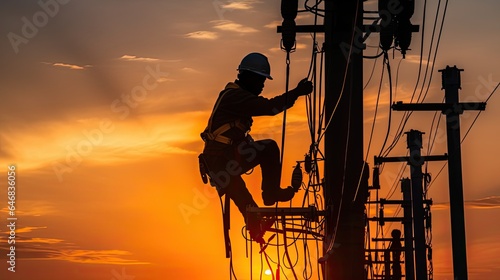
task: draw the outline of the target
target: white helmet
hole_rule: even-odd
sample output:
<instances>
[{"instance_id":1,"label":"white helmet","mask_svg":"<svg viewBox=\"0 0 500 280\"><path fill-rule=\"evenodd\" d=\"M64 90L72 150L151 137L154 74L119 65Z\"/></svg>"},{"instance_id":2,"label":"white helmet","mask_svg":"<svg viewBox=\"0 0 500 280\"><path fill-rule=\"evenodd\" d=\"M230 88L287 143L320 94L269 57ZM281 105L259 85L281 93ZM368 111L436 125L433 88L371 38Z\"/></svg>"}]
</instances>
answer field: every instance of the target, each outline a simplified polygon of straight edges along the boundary
<instances>
[{"instance_id":1,"label":"white helmet","mask_svg":"<svg viewBox=\"0 0 500 280\"><path fill-rule=\"evenodd\" d=\"M270 65L266 56L260 53L250 53L243 58L237 70L241 71L244 70L250 71L263 76L271 80L273 79L270 75Z\"/></svg>"}]
</instances>

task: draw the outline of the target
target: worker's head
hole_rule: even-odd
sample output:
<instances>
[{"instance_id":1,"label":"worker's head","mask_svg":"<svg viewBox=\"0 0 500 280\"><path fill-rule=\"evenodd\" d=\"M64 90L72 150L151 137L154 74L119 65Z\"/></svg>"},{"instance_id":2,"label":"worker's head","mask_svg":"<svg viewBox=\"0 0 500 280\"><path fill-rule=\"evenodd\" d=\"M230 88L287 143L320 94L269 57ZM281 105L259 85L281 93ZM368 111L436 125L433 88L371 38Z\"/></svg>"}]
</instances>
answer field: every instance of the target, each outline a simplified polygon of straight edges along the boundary
<instances>
[{"instance_id":1,"label":"worker's head","mask_svg":"<svg viewBox=\"0 0 500 280\"><path fill-rule=\"evenodd\" d=\"M268 61L267 57L262 54L258 53L250 53L243 58L237 70L239 70L238 79L245 88L255 94L260 94L264 88L264 84L266 79L273 79L270 75L270 65Z\"/></svg>"}]
</instances>

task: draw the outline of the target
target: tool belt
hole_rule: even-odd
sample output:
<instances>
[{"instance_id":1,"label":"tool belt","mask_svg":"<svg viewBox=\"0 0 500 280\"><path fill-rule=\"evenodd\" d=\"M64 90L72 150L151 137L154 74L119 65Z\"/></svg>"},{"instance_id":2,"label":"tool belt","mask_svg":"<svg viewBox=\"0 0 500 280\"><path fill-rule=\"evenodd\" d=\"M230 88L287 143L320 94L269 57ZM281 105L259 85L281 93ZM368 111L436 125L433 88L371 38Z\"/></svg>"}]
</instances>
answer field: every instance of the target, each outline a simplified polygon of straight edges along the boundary
<instances>
[{"instance_id":1,"label":"tool belt","mask_svg":"<svg viewBox=\"0 0 500 280\"><path fill-rule=\"evenodd\" d=\"M221 186L217 185L211 176L207 161L204 154L202 153L198 155L199 163L199 169L201 178L204 184L210 183L211 186L216 188L217 192L218 192L219 196L221 196L226 193L225 192Z\"/></svg>"},{"instance_id":2,"label":"tool belt","mask_svg":"<svg viewBox=\"0 0 500 280\"><path fill-rule=\"evenodd\" d=\"M198 156L199 162L199 169L202 180L204 184L207 184L208 182L208 178L209 174L208 165L204 156L203 153Z\"/></svg>"}]
</instances>

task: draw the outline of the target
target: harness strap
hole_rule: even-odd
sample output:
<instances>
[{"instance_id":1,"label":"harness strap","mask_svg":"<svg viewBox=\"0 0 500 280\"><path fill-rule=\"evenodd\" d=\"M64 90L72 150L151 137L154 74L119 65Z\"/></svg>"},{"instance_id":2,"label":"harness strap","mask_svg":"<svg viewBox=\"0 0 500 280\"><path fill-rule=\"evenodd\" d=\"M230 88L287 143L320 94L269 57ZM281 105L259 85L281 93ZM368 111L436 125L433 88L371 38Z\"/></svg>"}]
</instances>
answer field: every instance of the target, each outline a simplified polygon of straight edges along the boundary
<instances>
[{"instance_id":1,"label":"harness strap","mask_svg":"<svg viewBox=\"0 0 500 280\"><path fill-rule=\"evenodd\" d=\"M248 132L248 127L243 124L239 119L233 122L223 124L215 130L216 131L211 132L213 118L219 106L221 101L226 94L232 89L238 88L238 85L229 84L226 88L222 94L221 94L216 103L209 119L208 124L205 130L202 134L202 138L205 142L210 141L214 141L230 145L234 142L231 138L221 135L226 132L232 128L236 127L244 132Z\"/></svg>"},{"instance_id":2,"label":"harness strap","mask_svg":"<svg viewBox=\"0 0 500 280\"><path fill-rule=\"evenodd\" d=\"M243 131L247 131L247 127L239 120L237 120L237 121L229 123L224 124L218 128L213 132L206 132L205 135L208 141L209 140L216 141L225 144L232 144L233 140L228 137L221 135L232 128L236 127Z\"/></svg>"}]
</instances>

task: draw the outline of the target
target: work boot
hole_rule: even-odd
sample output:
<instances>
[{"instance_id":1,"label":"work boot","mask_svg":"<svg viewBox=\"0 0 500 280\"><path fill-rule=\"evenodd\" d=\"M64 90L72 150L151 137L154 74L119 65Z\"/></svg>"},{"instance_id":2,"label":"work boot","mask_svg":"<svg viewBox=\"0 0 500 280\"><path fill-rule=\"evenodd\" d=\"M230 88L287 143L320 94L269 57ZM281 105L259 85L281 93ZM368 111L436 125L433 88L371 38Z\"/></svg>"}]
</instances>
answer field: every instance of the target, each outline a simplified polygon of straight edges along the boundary
<instances>
[{"instance_id":1,"label":"work boot","mask_svg":"<svg viewBox=\"0 0 500 280\"><path fill-rule=\"evenodd\" d=\"M273 218L265 218L267 219L262 219L259 221L255 220L251 220L247 223L247 227L249 231L251 239L257 242L258 243L262 244L266 243L263 237L266 231L270 229L276 220Z\"/></svg>"},{"instance_id":2,"label":"work boot","mask_svg":"<svg viewBox=\"0 0 500 280\"><path fill-rule=\"evenodd\" d=\"M285 189L281 189L281 188L273 190L267 190L262 192L262 196L264 204L264 205L268 206L272 206L273 205L277 202L285 202L290 200L294 197L295 191L292 187L291 188L290 186Z\"/></svg>"}]
</instances>

